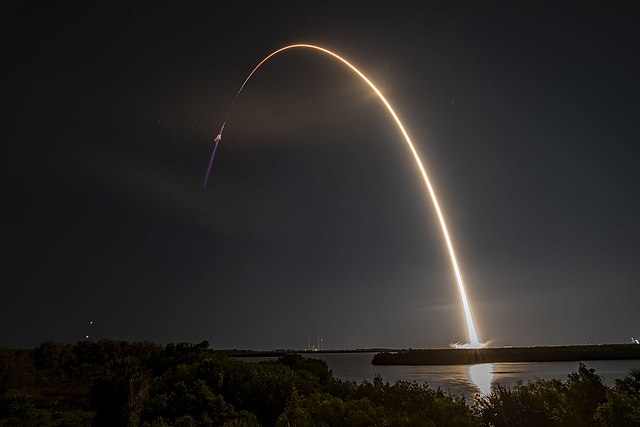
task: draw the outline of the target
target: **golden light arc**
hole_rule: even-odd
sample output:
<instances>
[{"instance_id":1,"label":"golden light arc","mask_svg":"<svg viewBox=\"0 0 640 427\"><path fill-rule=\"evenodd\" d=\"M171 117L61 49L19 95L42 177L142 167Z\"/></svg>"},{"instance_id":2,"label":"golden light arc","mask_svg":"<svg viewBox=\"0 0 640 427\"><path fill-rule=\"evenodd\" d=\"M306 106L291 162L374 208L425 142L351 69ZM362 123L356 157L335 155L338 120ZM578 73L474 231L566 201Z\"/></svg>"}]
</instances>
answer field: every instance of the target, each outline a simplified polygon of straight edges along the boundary
<instances>
[{"instance_id":1,"label":"golden light arc","mask_svg":"<svg viewBox=\"0 0 640 427\"><path fill-rule=\"evenodd\" d=\"M484 347L484 343L480 342L466 293L462 276L457 260L451 238L447 228L445 219L441 209L433 187L429 179L420 157L403 124L388 101L377 87L359 70L344 58L329 50L321 47L309 44L293 44L281 48L266 56L251 72L245 80L237 94L235 101L244 87L258 69L271 58L280 53L288 50L301 48L310 49L324 53L338 60L345 65L365 82L375 93L393 118L413 156L418 167L432 201L448 251L452 268L456 279L458 289L462 303L466 323L469 342L458 347L477 348ZM222 134L226 120L219 133Z\"/></svg>"}]
</instances>

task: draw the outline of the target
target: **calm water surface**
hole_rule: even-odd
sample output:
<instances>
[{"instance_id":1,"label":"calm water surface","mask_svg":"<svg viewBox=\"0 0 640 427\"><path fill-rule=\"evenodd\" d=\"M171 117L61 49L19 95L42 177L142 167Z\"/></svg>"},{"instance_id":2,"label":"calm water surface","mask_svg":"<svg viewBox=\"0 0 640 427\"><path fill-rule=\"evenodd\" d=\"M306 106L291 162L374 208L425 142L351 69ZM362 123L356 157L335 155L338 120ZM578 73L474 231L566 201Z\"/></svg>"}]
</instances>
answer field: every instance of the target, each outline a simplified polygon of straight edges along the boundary
<instances>
[{"instance_id":1,"label":"calm water surface","mask_svg":"<svg viewBox=\"0 0 640 427\"><path fill-rule=\"evenodd\" d=\"M372 365L371 361L375 353L303 353L304 356L325 360L336 378L359 382L366 380L370 381L378 374L383 380L392 383L398 380L415 381L421 384L426 383L433 388L438 388L455 395L464 397L469 400L480 394L487 394L492 386L499 384L506 386L513 386L521 382L525 384L536 379L559 379L565 381L569 373L577 371L579 362L558 362L496 363L473 365L409 366L394 366ZM640 360L622 360L618 361L588 361L583 363L589 368L594 368L608 386L613 385L615 379L624 377L631 368L640 368ZM256 361L275 358L238 358L247 361Z\"/></svg>"}]
</instances>

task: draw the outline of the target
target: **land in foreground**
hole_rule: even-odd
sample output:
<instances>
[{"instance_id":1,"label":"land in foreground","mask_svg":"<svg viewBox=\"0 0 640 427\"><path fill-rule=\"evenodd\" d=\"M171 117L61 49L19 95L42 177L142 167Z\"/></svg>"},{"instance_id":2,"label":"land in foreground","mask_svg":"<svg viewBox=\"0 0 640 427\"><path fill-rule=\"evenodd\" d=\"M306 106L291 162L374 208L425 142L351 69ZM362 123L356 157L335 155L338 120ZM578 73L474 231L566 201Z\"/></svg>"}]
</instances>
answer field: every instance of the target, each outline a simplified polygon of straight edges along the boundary
<instances>
[{"instance_id":1,"label":"land in foreground","mask_svg":"<svg viewBox=\"0 0 640 427\"><path fill-rule=\"evenodd\" d=\"M233 359L222 352L209 349L206 342L198 344L182 343L162 347L152 343L102 341L71 344L44 343L32 350L0 349L0 425L189 426L279 426L298 425L402 426L579 425L640 425L640 370L633 370L609 388L594 371L582 365L565 380L543 380L509 389L497 387L487 396L479 397L471 405L462 398L413 382L399 381L390 385L378 377L360 384L334 378L324 361L289 353L273 361L248 363Z\"/></svg>"}]
</instances>

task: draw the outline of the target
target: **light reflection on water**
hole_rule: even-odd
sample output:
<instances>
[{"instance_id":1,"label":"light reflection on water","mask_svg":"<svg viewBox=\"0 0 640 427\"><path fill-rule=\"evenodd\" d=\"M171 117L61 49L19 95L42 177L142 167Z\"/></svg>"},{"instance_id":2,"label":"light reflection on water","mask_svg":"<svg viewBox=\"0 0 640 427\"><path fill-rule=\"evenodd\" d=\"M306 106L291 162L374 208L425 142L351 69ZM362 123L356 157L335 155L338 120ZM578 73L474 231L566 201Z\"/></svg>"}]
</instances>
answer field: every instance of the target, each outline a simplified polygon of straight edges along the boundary
<instances>
[{"instance_id":1,"label":"light reflection on water","mask_svg":"<svg viewBox=\"0 0 640 427\"><path fill-rule=\"evenodd\" d=\"M514 386L520 382L525 384L536 379L558 379L566 381L568 374L578 370L579 362L548 362L500 363L469 365L407 366L372 365L371 361L375 353L304 353L303 356L324 359L336 378L357 382L372 381L376 374L384 380L394 384L397 380L415 381L419 384L427 384L432 388L439 388L451 394L464 397L468 401L488 393L492 387L498 384L509 387ZM640 360L613 360L609 361L588 361L583 363L589 368L594 368L608 386L613 385L615 379L624 377L632 367L640 368ZM238 358L247 361L272 360L276 358Z\"/></svg>"},{"instance_id":2,"label":"light reflection on water","mask_svg":"<svg viewBox=\"0 0 640 427\"><path fill-rule=\"evenodd\" d=\"M495 364L487 363L483 364L471 365L467 367L467 372L470 382L474 384L478 389L482 395L488 395L490 392L494 376Z\"/></svg>"}]
</instances>

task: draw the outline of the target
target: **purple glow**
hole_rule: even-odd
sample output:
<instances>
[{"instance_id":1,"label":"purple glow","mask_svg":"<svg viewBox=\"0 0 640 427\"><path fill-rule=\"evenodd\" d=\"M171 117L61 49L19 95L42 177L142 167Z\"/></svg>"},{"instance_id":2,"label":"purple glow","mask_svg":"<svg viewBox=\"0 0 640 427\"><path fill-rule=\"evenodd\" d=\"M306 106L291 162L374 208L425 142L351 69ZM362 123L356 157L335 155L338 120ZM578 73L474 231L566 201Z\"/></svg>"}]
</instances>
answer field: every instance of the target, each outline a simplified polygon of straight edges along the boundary
<instances>
[{"instance_id":1,"label":"purple glow","mask_svg":"<svg viewBox=\"0 0 640 427\"><path fill-rule=\"evenodd\" d=\"M215 155L220 139L216 138L214 148L211 156L210 159L207 172L204 180L203 187L206 188L208 180L212 167L213 162Z\"/></svg>"}]
</instances>

